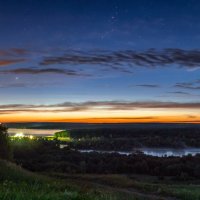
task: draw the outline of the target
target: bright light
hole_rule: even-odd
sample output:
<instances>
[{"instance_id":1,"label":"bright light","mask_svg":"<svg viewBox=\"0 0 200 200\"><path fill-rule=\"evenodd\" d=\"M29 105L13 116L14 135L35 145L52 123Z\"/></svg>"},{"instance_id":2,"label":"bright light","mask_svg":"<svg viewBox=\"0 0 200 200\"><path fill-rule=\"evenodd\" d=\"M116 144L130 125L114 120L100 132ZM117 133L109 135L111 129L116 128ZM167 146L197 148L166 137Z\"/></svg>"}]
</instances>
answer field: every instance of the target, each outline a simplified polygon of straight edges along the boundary
<instances>
[{"instance_id":1,"label":"bright light","mask_svg":"<svg viewBox=\"0 0 200 200\"><path fill-rule=\"evenodd\" d=\"M33 135L29 135L29 137L28 135L29 139L33 139L34 138Z\"/></svg>"},{"instance_id":2,"label":"bright light","mask_svg":"<svg viewBox=\"0 0 200 200\"><path fill-rule=\"evenodd\" d=\"M34 136L32 135L24 135L24 133L20 132L21 133L17 133L12 137L21 139L24 138L28 138L32 140L34 139Z\"/></svg>"},{"instance_id":3,"label":"bright light","mask_svg":"<svg viewBox=\"0 0 200 200\"><path fill-rule=\"evenodd\" d=\"M22 138L26 136L22 133L17 133L13 136L17 138Z\"/></svg>"}]
</instances>

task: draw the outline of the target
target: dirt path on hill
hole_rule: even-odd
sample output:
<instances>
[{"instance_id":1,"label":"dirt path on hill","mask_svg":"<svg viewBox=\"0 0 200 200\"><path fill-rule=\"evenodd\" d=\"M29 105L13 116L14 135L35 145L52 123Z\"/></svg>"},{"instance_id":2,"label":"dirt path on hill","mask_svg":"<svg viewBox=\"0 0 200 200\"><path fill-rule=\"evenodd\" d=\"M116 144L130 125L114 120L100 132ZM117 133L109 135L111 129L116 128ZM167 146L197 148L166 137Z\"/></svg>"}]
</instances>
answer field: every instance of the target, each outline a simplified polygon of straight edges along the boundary
<instances>
[{"instance_id":1,"label":"dirt path on hill","mask_svg":"<svg viewBox=\"0 0 200 200\"><path fill-rule=\"evenodd\" d=\"M103 184L101 180L88 180L87 178L85 179L82 177L66 177L67 180L70 180L78 185L81 185L85 187L83 188L90 188L95 189L93 188L98 188L102 189L106 191L117 192L126 194L126 196L139 198L143 200L180 200L174 197L163 196L161 195L147 192L143 192L133 188L124 188L118 187L104 183Z\"/></svg>"},{"instance_id":2,"label":"dirt path on hill","mask_svg":"<svg viewBox=\"0 0 200 200\"><path fill-rule=\"evenodd\" d=\"M134 189L129 189L113 187L107 185L96 183L89 182L91 183L89 184L91 184L95 186L95 185L102 188L115 192L125 193L131 196L133 196L137 198L141 198L145 200L178 200L177 198L171 197L166 197L154 194L148 193L143 193Z\"/></svg>"}]
</instances>

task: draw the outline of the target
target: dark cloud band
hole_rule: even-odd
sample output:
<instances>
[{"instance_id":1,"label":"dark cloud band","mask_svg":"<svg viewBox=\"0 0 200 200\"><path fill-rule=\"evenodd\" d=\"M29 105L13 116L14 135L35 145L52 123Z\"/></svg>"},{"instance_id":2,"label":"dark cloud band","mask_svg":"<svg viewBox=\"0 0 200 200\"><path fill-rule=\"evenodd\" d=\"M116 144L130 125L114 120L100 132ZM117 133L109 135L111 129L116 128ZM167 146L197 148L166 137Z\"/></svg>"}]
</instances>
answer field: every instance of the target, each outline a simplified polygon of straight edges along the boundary
<instances>
[{"instance_id":1,"label":"dark cloud band","mask_svg":"<svg viewBox=\"0 0 200 200\"><path fill-rule=\"evenodd\" d=\"M4 105L0 105L0 111L3 112L56 112L68 112L83 111L96 109L101 110L126 110L143 109L141 108L148 109L200 109L200 102L190 102L186 103L174 102L160 102L154 101L138 102L116 101L97 101L99 102L92 101L88 101L90 102L75 103L69 102L65 102L60 104L46 105L26 105L22 104Z\"/></svg>"},{"instance_id":2,"label":"dark cloud band","mask_svg":"<svg viewBox=\"0 0 200 200\"><path fill-rule=\"evenodd\" d=\"M131 50L117 51L90 51L86 52L78 51L67 52L61 56L55 56L45 57L41 63L41 65L62 64L68 64L79 65L83 64L96 65L102 65L119 66L127 64L132 65L147 67L151 67L171 65L173 64L177 65L181 67L187 67L189 68L200 67L200 50L194 50L172 49L168 49L160 50L150 49L145 51L140 52Z\"/></svg>"},{"instance_id":3,"label":"dark cloud band","mask_svg":"<svg viewBox=\"0 0 200 200\"><path fill-rule=\"evenodd\" d=\"M0 74L30 74L34 75L39 74L44 74L48 73L57 74L62 74L68 76L87 76L89 75L79 73L74 70L69 70L68 68L68 70L53 68L37 69L39 68L16 68L18 69L6 70L2 70L1 69Z\"/></svg>"},{"instance_id":4,"label":"dark cloud band","mask_svg":"<svg viewBox=\"0 0 200 200\"><path fill-rule=\"evenodd\" d=\"M176 83L174 86L174 87L179 88L193 90L200 90L200 80L196 80L192 82L188 82Z\"/></svg>"}]
</instances>

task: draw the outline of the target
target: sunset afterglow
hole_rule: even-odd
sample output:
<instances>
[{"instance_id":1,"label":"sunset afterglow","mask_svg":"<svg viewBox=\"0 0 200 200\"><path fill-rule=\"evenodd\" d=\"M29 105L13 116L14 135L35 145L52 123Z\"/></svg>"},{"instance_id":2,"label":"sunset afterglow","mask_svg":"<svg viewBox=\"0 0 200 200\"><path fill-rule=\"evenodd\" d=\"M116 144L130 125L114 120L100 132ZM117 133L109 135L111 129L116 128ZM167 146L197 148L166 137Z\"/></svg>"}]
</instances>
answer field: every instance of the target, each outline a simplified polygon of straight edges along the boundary
<instances>
[{"instance_id":1,"label":"sunset afterglow","mask_svg":"<svg viewBox=\"0 0 200 200\"><path fill-rule=\"evenodd\" d=\"M6 1L1 3L1 20L0 55L0 122L84 122L88 123L159 122L166 123L171 122L200 123L200 64L199 35L200 27L197 20L200 14L195 5L190 3L188 8L187 4L176 3L172 6L166 2L157 2L154 6L148 1L109 1L65 1L61 0L55 4L44 1L24 1L19 7L17 1L11 4ZM9 20L15 15L15 20Z\"/></svg>"}]
</instances>

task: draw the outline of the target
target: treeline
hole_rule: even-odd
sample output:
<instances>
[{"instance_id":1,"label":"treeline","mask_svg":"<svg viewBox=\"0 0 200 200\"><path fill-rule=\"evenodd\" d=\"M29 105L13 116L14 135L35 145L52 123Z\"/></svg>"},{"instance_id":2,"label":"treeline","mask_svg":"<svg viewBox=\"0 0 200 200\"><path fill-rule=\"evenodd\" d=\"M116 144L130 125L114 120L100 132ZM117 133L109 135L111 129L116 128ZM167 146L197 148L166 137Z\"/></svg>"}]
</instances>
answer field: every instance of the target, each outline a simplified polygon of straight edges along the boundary
<instances>
[{"instance_id":1,"label":"treeline","mask_svg":"<svg viewBox=\"0 0 200 200\"><path fill-rule=\"evenodd\" d=\"M74 139L69 145L73 148L82 149L87 149L110 150L132 150L133 148L144 147L171 147L175 148L192 147L200 147L200 129L198 128L152 128L148 129L136 128L117 128L119 129L111 128L100 128L98 129L78 129L70 131L70 137Z\"/></svg>"},{"instance_id":2,"label":"treeline","mask_svg":"<svg viewBox=\"0 0 200 200\"><path fill-rule=\"evenodd\" d=\"M7 127L3 125L0 122L0 159L9 160L13 159L12 158L12 153L10 144L10 140L7 132Z\"/></svg>"},{"instance_id":3,"label":"treeline","mask_svg":"<svg viewBox=\"0 0 200 200\"><path fill-rule=\"evenodd\" d=\"M200 133L200 128L164 128L160 127L162 128L147 128L149 129L143 128L103 128L91 129L93 128L87 129L74 129L70 130L70 136L73 138L88 138L95 137L114 138L140 138L146 136L150 137L154 136L167 137L191 138L194 138L199 137Z\"/></svg>"},{"instance_id":4,"label":"treeline","mask_svg":"<svg viewBox=\"0 0 200 200\"><path fill-rule=\"evenodd\" d=\"M169 176L175 179L183 180L194 179L200 179L200 155L193 156L175 157L162 157L162 158L143 155L144 154L135 154L127 156L114 153L115 154L87 153L81 153L77 151L73 151L67 148L61 149L58 146L56 141L38 140L40 141L27 141L20 144L13 144L13 149L14 157L15 161L23 167L28 169L32 171L44 172L63 173L82 173L113 174L117 173L126 174L131 174L133 173L156 176L162 178Z\"/></svg>"}]
</instances>

